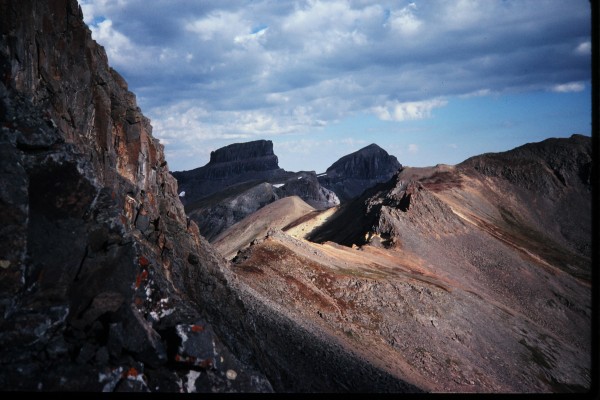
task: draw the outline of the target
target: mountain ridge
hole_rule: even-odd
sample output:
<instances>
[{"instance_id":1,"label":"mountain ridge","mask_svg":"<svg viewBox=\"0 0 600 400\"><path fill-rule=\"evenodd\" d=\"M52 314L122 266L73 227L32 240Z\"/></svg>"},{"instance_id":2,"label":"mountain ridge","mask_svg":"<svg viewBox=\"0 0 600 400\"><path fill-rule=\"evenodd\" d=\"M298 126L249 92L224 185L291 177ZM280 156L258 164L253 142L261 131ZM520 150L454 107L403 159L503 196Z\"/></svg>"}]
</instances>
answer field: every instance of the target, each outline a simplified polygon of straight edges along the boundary
<instances>
[{"instance_id":1,"label":"mountain ridge","mask_svg":"<svg viewBox=\"0 0 600 400\"><path fill-rule=\"evenodd\" d=\"M529 144L523 149L472 159L464 164L414 168L405 166L390 181L378 184L314 224L323 213L310 212L281 229L273 229L262 239L255 239L232 260L240 279L287 309L292 318L309 319L330 329L345 345L364 350L387 365L396 365L391 372L432 392L579 392L590 386L591 340L591 254L587 250L591 242L591 187L585 178L591 165L591 137L576 137L549 141L555 151L543 152L548 142ZM530 150L560 161L567 185L562 184L551 168L538 168L544 157L531 161ZM503 163L485 164L491 156L493 160L511 158L524 161L510 164L511 174L489 174ZM276 292L289 285L287 296L276 296ZM564 204L572 204L577 212L565 212ZM545 173L528 181L532 170ZM560 211L568 215L563 219L554 218ZM472 165L483 167L485 175Z\"/></svg>"}]
</instances>

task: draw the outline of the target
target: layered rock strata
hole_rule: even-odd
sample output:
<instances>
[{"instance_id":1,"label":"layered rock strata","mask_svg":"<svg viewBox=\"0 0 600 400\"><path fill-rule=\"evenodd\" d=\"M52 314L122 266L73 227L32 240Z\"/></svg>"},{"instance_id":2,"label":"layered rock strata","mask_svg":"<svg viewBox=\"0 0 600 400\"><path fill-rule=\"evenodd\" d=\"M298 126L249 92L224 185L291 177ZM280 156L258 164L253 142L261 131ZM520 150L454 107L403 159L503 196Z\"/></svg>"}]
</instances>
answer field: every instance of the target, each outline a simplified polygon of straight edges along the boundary
<instances>
[{"instance_id":1,"label":"layered rock strata","mask_svg":"<svg viewBox=\"0 0 600 400\"><path fill-rule=\"evenodd\" d=\"M279 179L287 176L286 171L278 167L278 159L273 150L273 142L265 140L258 140L250 142L232 144L211 152L209 163L202 167L187 171L176 171L172 173L177 180L181 191L185 192L184 204L189 204L206 197L216 192L224 190L230 186L245 182L258 181L267 181L271 179Z\"/></svg>"}]
</instances>

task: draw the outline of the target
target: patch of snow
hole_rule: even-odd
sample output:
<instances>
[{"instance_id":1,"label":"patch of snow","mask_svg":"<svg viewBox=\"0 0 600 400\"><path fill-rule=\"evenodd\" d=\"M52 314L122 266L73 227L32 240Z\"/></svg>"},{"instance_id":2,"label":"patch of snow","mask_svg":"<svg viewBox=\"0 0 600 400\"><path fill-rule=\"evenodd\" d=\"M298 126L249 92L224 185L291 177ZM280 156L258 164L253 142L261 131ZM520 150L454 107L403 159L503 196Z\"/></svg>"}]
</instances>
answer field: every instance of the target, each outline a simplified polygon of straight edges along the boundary
<instances>
[{"instance_id":1,"label":"patch of snow","mask_svg":"<svg viewBox=\"0 0 600 400\"><path fill-rule=\"evenodd\" d=\"M194 393L196 392L196 388L195 383L197 379L201 374L199 371L192 370L191 369L187 375L187 388L186 388L188 393Z\"/></svg>"},{"instance_id":2,"label":"patch of snow","mask_svg":"<svg viewBox=\"0 0 600 400\"><path fill-rule=\"evenodd\" d=\"M38 338L45 334L50 327L51 325L51 320L48 318L46 318L43 323L42 323L35 328L34 329L34 333Z\"/></svg>"},{"instance_id":3,"label":"patch of snow","mask_svg":"<svg viewBox=\"0 0 600 400\"><path fill-rule=\"evenodd\" d=\"M159 315L154 311L151 311L150 314L151 318L155 321L158 322L160 319Z\"/></svg>"},{"instance_id":4,"label":"patch of snow","mask_svg":"<svg viewBox=\"0 0 600 400\"><path fill-rule=\"evenodd\" d=\"M171 309L164 310L160 313L159 317L162 318L171 314L176 310L173 308Z\"/></svg>"},{"instance_id":5,"label":"patch of snow","mask_svg":"<svg viewBox=\"0 0 600 400\"><path fill-rule=\"evenodd\" d=\"M183 191L179 193L179 197L184 197L186 193L187 192Z\"/></svg>"},{"instance_id":6,"label":"patch of snow","mask_svg":"<svg viewBox=\"0 0 600 400\"><path fill-rule=\"evenodd\" d=\"M327 173L321 173L323 174L318 174L317 177L323 176L327 176Z\"/></svg>"},{"instance_id":7,"label":"patch of snow","mask_svg":"<svg viewBox=\"0 0 600 400\"><path fill-rule=\"evenodd\" d=\"M110 372L109 374L99 373L99 383L107 382L103 387L102 392L112 392L120 380L123 371L123 367L118 367Z\"/></svg>"},{"instance_id":8,"label":"patch of snow","mask_svg":"<svg viewBox=\"0 0 600 400\"><path fill-rule=\"evenodd\" d=\"M272 186L276 188L279 188L284 186L286 184L273 184Z\"/></svg>"},{"instance_id":9,"label":"patch of snow","mask_svg":"<svg viewBox=\"0 0 600 400\"><path fill-rule=\"evenodd\" d=\"M299 180L303 178L301 175L300 177L296 178Z\"/></svg>"},{"instance_id":10,"label":"patch of snow","mask_svg":"<svg viewBox=\"0 0 600 400\"><path fill-rule=\"evenodd\" d=\"M188 337L185 331L184 330L184 325L180 325L182 324L176 326L176 331L178 335L181 339L182 341L181 345L183 348L183 346L188 339Z\"/></svg>"},{"instance_id":11,"label":"patch of snow","mask_svg":"<svg viewBox=\"0 0 600 400\"><path fill-rule=\"evenodd\" d=\"M131 374L126 376L128 380L137 381L141 383L145 386L146 386L146 383L144 379L143 378L143 374L131 375Z\"/></svg>"}]
</instances>

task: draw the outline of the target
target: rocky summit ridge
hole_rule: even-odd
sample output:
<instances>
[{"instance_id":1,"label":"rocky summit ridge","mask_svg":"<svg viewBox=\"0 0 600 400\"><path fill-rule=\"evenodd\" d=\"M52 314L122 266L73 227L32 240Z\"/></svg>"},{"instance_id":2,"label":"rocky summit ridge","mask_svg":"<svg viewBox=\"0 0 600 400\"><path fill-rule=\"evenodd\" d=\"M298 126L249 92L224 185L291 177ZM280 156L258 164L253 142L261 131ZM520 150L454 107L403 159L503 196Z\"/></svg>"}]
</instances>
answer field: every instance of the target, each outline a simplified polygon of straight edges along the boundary
<instances>
[{"instance_id":1,"label":"rocky summit ridge","mask_svg":"<svg viewBox=\"0 0 600 400\"><path fill-rule=\"evenodd\" d=\"M294 318L311 322L338 339L341 346L356 349L402 379L433 392L500 392L505 393L588 392L593 384L592 274L594 269L589 248L592 242L591 221L592 209L590 175L592 171L591 138L575 134L571 138L550 139L508 151L474 157L461 164L419 168L405 167L388 181L375 186L333 213L309 212L281 229L275 229L261 239L256 238L233 258L233 266L242 280L266 297L274 299ZM218 248L227 252L246 230L243 221L226 232L231 242L219 240ZM286 287L285 297L277 294Z\"/></svg>"}]
</instances>

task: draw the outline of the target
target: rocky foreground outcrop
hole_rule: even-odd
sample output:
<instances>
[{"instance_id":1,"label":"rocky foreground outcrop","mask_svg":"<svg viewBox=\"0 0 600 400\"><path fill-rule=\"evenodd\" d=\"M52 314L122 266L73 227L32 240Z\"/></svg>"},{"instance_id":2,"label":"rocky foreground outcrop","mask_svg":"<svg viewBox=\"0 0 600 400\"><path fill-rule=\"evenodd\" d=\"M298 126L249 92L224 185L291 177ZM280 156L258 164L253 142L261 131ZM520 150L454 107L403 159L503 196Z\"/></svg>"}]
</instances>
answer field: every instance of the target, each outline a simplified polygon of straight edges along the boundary
<instances>
[{"instance_id":1,"label":"rocky foreground outcrop","mask_svg":"<svg viewBox=\"0 0 600 400\"><path fill-rule=\"evenodd\" d=\"M273 389L265 376L237 359L220 340L207 316L235 301L223 272L225 264L199 235L196 225L189 223L177 195L177 183L168 170L162 147L152 136L150 123L141 113L123 78L108 65L105 51L92 40L76 1L1 1L0 92L1 145L0 170L1 187L0 302L0 390L178 391L268 391ZM238 379L228 379L227 369L238 372ZM197 293L193 300L188 293L190 288ZM243 312L239 305L234 305L233 312Z\"/></svg>"},{"instance_id":2,"label":"rocky foreground outcrop","mask_svg":"<svg viewBox=\"0 0 600 400\"><path fill-rule=\"evenodd\" d=\"M319 183L334 192L342 202L348 201L362 194L363 191L379 183L388 181L402 166L395 157L390 155L383 149L374 143L348 155L341 158L335 162L327 169L325 173L318 176Z\"/></svg>"}]
</instances>

